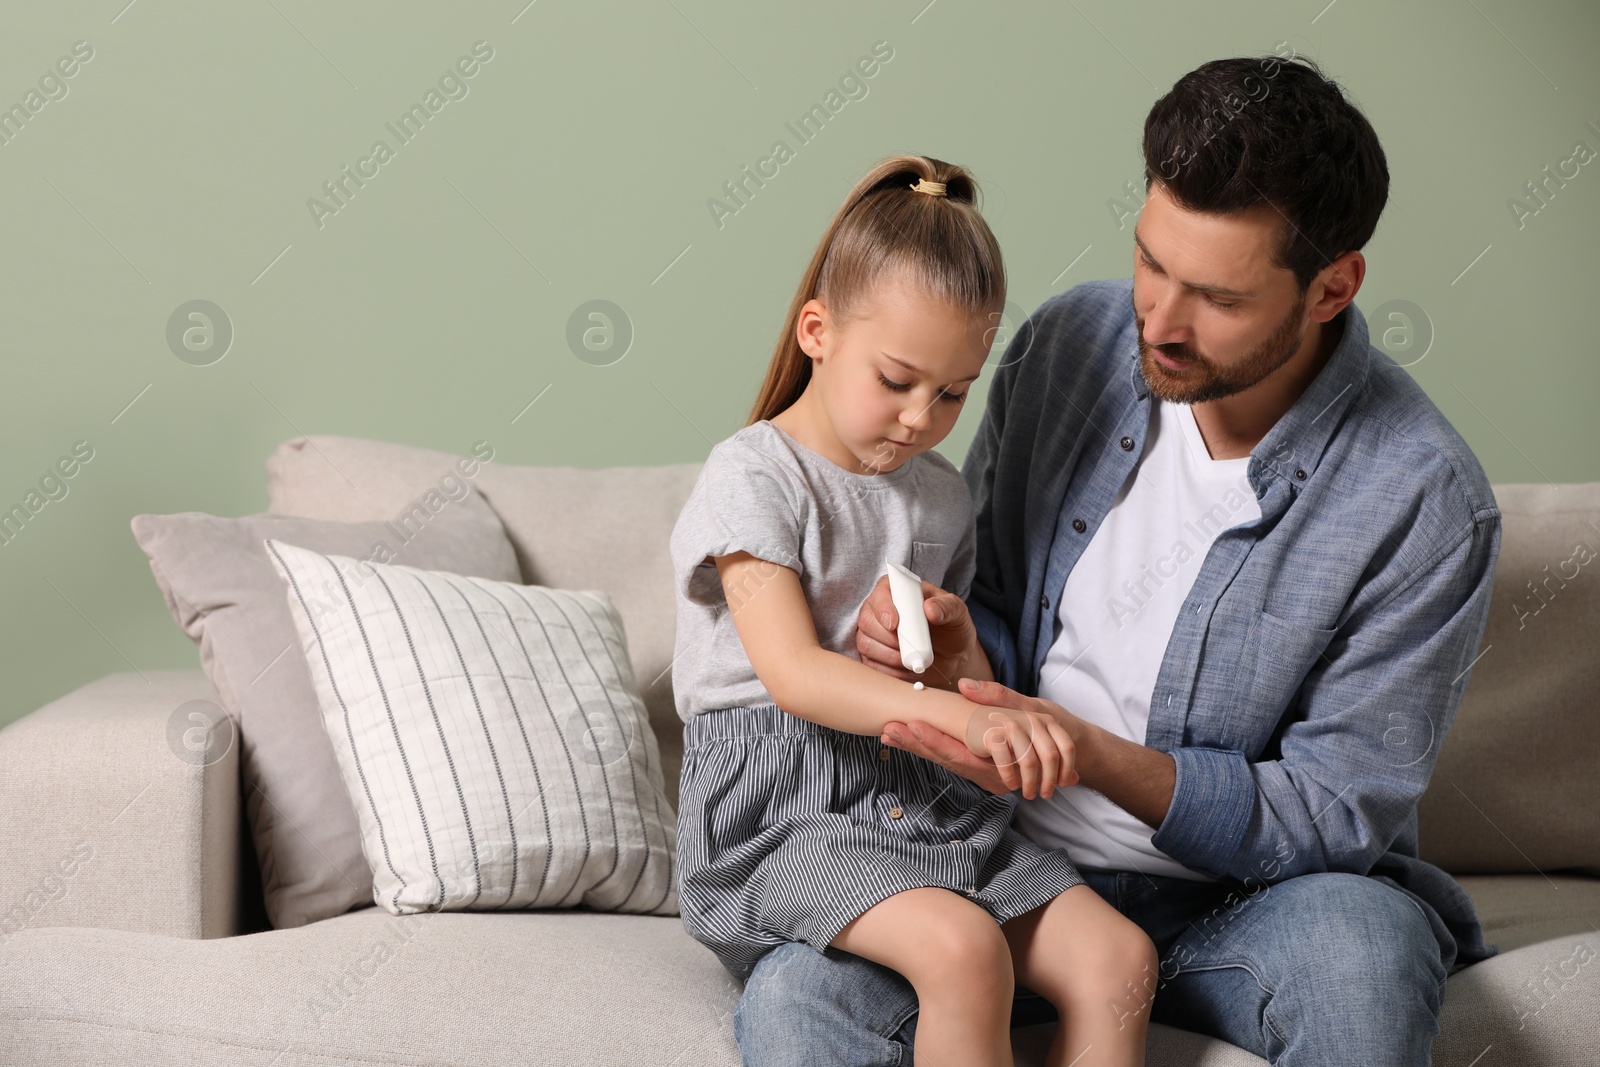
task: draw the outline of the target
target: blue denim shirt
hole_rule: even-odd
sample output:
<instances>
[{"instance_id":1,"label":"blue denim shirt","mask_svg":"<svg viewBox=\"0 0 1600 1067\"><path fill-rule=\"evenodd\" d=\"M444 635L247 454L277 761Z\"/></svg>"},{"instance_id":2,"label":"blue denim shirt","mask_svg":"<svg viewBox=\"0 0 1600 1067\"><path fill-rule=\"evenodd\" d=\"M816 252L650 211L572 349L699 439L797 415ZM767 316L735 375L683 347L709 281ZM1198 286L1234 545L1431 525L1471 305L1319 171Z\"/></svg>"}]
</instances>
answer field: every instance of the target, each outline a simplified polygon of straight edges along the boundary
<instances>
[{"instance_id":1,"label":"blue denim shirt","mask_svg":"<svg viewBox=\"0 0 1600 1067\"><path fill-rule=\"evenodd\" d=\"M1489 483L1471 451L1409 374L1370 344L1366 320L1353 303L1342 312L1343 336L1319 375L1251 452L1247 471L1262 517L1222 532L1210 547L1169 639L1151 697L1145 744L1176 760L1175 794L1152 843L1178 861L1213 876L1262 885L1310 872L1353 872L1382 879L1416 899L1438 938L1447 969L1491 956L1469 897L1446 872L1417 858L1417 807L1469 677L1486 621L1501 520ZM1131 279L1083 283L1044 302L1008 345L963 469L976 509L978 556L968 605L998 681L1035 696L1066 580L1142 453L1152 399L1139 368Z\"/></svg>"}]
</instances>

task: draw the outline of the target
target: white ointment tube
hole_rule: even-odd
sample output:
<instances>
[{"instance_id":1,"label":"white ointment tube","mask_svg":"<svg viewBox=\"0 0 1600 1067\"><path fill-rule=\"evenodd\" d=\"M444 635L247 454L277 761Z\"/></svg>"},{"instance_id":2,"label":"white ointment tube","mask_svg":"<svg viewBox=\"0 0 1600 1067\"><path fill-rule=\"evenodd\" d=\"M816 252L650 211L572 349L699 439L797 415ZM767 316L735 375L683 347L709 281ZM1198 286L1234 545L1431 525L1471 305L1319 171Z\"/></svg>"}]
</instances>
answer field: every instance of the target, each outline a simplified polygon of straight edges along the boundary
<instances>
[{"instance_id":1,"label":"white ointment tube","mask_svg":"<svg viewBox=\"0 0 1600 1067\"><path fill-rule=\"evenodd\" d=\"M925 612L921 578L910 570L891 560L887 564L891 595L898 617L897 636L903 665L914 673L922 674L933 664L934 657L928 623Z\"/></svg>"}]
</instances>

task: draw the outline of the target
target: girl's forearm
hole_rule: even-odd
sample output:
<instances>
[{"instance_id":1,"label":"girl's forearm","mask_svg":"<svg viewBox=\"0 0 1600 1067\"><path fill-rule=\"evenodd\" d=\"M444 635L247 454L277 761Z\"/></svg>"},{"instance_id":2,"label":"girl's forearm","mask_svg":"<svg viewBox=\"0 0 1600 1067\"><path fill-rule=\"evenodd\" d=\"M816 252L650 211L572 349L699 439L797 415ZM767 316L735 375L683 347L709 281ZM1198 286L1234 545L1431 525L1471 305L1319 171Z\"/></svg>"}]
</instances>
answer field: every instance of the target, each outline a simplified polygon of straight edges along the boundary
<instances>
[{"instance_id":1,"label":"girl's forearm","mask_svg":"<svg viewBox=\"0 0 1600 1067\"><path fill-rule=\"evenodd\" d=\"M934 687L927 681L923 690L915 690L910 682L899 680L846 656L813 645L789 669L784 693L773 693L775 702L786 712L827 727L854 734L879 735L888 722L924 721L955 737L964 739L971 714L980 707L957 693Z\"/></svg>"}]
</instances>

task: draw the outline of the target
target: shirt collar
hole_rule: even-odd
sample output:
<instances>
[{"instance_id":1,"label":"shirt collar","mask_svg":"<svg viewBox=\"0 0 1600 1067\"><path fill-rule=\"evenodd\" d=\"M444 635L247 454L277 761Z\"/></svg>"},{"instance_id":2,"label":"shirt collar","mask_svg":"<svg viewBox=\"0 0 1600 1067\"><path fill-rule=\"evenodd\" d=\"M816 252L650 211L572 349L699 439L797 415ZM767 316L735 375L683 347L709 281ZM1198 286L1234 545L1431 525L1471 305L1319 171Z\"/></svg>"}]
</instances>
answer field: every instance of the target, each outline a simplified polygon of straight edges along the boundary
<instances>
[{"instance_id":1,"label":"shirt collar","mask_svg":"<svg viewBox=\"0 0 1600 1067\"><path fill-rule=\"evenodd\" d=\"M1331 438L1364 385L1371 366L1368 328L1364 317L1351 302L1328 326L1343 319L1343 334L1328 361L1308 387L1251 452L1252 464L1269 467L1293 486L1308 480L1315 472Z\"/></svg>"}]
</instances>

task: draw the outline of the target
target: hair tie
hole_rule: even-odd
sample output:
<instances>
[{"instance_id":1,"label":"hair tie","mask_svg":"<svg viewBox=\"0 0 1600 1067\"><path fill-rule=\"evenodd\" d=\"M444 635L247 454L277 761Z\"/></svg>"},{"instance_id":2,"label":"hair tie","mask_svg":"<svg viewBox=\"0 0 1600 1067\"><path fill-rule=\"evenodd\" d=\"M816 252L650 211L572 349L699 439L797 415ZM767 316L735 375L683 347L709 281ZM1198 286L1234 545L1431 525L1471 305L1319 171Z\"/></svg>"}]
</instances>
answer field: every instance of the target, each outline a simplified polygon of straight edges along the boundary
<instances>
[{"instance_id":1,"label":"hair tie","mask_svg":"<svg viewBox=\"0 0 1600 1067\"><path fill-rule=\"evenodd\" d=\"M919 192L941 197L946 196L946 183L935 182L920 178L916 183L909 187L913 190Z\"/></svg>"}]
</instances>

